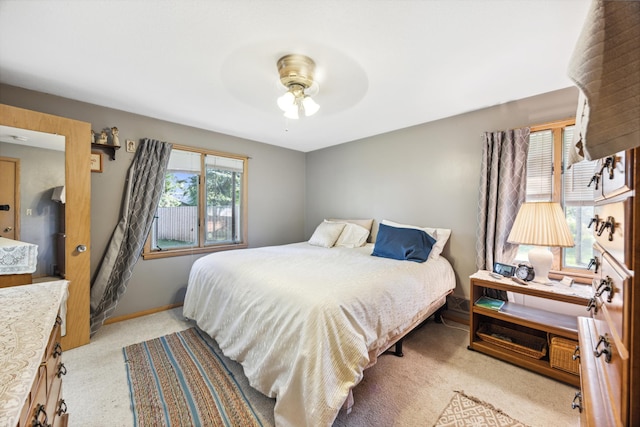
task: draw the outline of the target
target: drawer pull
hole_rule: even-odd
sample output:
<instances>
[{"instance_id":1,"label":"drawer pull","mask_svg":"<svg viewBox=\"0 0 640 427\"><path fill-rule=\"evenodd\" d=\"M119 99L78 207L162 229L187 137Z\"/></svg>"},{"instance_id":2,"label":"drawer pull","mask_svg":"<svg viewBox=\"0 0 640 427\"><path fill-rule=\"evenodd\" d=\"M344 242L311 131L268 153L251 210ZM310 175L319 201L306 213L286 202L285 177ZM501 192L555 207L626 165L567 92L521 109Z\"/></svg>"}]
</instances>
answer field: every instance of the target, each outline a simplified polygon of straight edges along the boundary
<instances>
[{"instance_id":1,"label":"drawer pull","mask_svg":"<svg viewBox=\"0 0 640 427\"><path fill-rule=\"evenodd\" d=\"M610 180L614 178L614 173L616 165L616 156L607 157L607 158L605 162L605 166L608 170L609 178Z\"/></svg>"},{"instance_id":2,"label":"drawer pull","mask_svg":"<svg viewBox=\"0 0 640 427\"><path fill-rule=\"evenodd\" d=\"M56 412L57 415L60 416L63 414L67 413L67 406L65 401L64 400L64 399L59 400L58 409Z\"/></svg>"},{"instance_id":3,"label":"drawer pull","mask_svg":"<svg viewBox=\"0 0 640 427\"><path fill-rule=\"evenodd\" d=\"M579 349L579 345L576 345L574 352L572 356L572 360L578 360L580 358Z\"/></svg>"},{"instance_id":4,"label":"drawer pull","mask_svg":"<svg viewBox=\"0 0 640 427\"><path fill-rule=\"evenodd\" d=\"M595 190L598 190L601 174L602 173L598 172L594 174L591 179L587 186L588 187L590 187L592 183L595 183Z\"/></svg>"},{"instance_id":5,"label":"drawer pull","mask_svg":"<svg viewBox=\"0 0 640 427\"><path fill-rule=\"evenodd\" d=\"M576 392L573 400L571 406L572 409L578 409L578 410L581 414L582 410L582 399L581 392L579 391L577 392Z\"/></svg>"},{"instance_id":6,"label":"drawer pull","mask_svg":"<svg viewBox=\"0 0 640 427\"><path fill-rule=\"evenodd\" d=\"M606 229L609 229L609 233L608 238L609 241L613 241L613 237L615 232L615 221L614 217L610 216L608 216L606 221L603 221L598 230L597 233L598 236L601 236Z\"/></svg>"},{"instance_id":7,"label":"drawer pull","mask_svg":"<svg viewBox=\"0 0 640 427\"><path fill-rule=\"evenodd\" d=\"M605 356L605 361L610 364L611 358L611 352L610 343L607 337L605 336L600 335L600 336L599 340L594 349L594 356L598 358L604 354ZM603 344L604 342L604 346L599 352L598 349L602 343Z\"/></svg>"},{"instance_id":8,"label":"drawer pull","mask_svg":"<svg viewBox=\"0 0 640 427\"><path fill-rule=\"evenodd\" d=\"M595 297L600 297L604 292L608 292L607 302L611 302L613 297L614 291L613 281L610 276L606 276L606 278L601 280L596 290Z\"/></svg>"},{"instance_id":9,"label":"drawer pull","mask_svg":"<svg viewBox=\"0 0 640 427\"><path fill-rule=\"evenodd\" d=\"M596 301L595 297L592 297L588 302L586 309L588 312L594 309L594 314L597 314L598 310L597 302Z\"/></svg>"},{"instance_id":10,"label":"drawer pull","mask_svg":"<svg viewBox=\"0 0 640 427\"><path fill-rule=\"evenodd\" d=\"M61 325L62 323L62 319L60 315L58 315L56 316L55 325Z\"/></svg>"},{"instance_id":11,"label":"drawer pull","mask_svg":"<svg viewBox=\"0 0 640 427\"><path fill-rule=\"evenodd\" d=\"M598 271L600 264L599 258L595 257L593 259L592 257L587 267L588 270L590 270L592 266L595 267L594 272L596 275L598 272Z\"/></svg>"},{"instance_id":12,"label":"drawer pull","mask_svg":"<svg viewBox=\"0 0 640 427\"><path fill-rule=\"evenodd\" d=\"M53 357L56 358L61 355L62 355L62 348L59 342L56 342L55 347L54 345Z\"/></svg>"},{"instance_id":13,"label":"drawer pull","mask_svg":"<svg viewBox=\"0 0 640 427\"><path fill-rule=\"evenodd\" d=\"M48 424L48 417L45 409L45 405L41 404L38 404L32 423L32 427L51 427L51 424ZM42 413L44 416L44 420L41 422L39 418Z\"/></svg>"},{"instance_id":14,"label":"drawer pull","mask_svg":"<svg viewBox=\"0 0 640 427\"><path fill-rule=\"evenodd\" d=\"M59 378L63 377L62 376L67 374L67 369L63 362L58 365L58 371L56 375Z\"/></svg>"}]
</instances>

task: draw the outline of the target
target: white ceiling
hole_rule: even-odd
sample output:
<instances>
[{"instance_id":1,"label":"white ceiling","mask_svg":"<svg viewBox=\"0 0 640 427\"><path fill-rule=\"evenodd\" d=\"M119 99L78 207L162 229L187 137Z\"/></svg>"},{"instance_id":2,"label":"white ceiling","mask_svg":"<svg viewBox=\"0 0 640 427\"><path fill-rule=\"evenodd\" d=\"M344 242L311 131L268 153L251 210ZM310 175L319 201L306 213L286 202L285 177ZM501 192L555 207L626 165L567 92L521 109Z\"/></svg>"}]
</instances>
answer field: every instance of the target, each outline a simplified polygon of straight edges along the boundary
<instances>
[{"instance_id":1,"label":"white ceiling","mask_svg":"<svg viewBox=\"0 0 640 427\"><path fill-rule=\"evenodd\" d=\"M570 86L565 72L589 5L589 0L164 0L0 0L0 82L12 85L306 152ZM315 117L286 121L274 101L285 89L279 85L275 61L288 53L302 53L316 60L319 92L315 99L322 107Z\"/></svg>"}]
</instances>

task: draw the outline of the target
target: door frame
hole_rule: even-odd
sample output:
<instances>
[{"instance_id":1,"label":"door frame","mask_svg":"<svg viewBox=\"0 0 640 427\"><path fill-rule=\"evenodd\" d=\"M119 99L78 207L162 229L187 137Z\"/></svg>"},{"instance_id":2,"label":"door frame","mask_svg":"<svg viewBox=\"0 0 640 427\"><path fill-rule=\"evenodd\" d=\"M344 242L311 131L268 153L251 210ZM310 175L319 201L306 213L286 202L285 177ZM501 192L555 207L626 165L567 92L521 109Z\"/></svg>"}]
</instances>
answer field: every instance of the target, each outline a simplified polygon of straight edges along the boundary
<instances>
[{"instance_id":1,"label":"door frame","mask_svg":"<svg viewBox=\"0 0 640 427\"><path fill-rule=\"evenodd\" d=\"M13 205L11 209L13 210L13 240L20 240L20 159L9 157L0 156L0 161L13 163L14 183L12 190L13 192Z\"/></svg>"}]
</instances>

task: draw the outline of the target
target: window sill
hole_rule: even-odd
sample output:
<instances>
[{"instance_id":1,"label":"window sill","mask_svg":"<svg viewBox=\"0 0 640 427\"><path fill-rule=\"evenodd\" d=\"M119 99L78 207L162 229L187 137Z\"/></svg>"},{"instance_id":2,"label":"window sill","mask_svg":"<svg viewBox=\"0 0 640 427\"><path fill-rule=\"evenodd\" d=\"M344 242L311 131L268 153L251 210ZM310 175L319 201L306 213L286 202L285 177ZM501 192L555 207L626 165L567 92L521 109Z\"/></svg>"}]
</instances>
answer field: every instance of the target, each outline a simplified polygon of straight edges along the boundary
<instances>
[{"instance_id":1,"label":"window sill","mask_svg":"<svg viewBox=\"0 0 640 427\"><path fill-rule=\"evenodd\" d=\"M248 243L241 243L235 244L220 245L200 248L176 249L159 251L143 252L142 256L144 260L148 260L164 258L211 253L239 249L244 249L248 247Z\"/></svg>"}]
</instances>

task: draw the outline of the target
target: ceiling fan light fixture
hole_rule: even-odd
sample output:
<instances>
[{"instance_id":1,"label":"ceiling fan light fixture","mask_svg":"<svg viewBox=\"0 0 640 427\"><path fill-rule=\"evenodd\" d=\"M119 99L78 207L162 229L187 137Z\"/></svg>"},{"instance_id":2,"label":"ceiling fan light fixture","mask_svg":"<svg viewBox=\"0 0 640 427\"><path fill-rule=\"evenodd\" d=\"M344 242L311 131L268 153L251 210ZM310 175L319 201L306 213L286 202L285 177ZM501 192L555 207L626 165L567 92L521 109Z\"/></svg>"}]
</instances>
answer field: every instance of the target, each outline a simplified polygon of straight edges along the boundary
<instances>
[{"instance_id":1,"label":"ceiling fan light fixture","mask_svg":"<svg viewBox=\"0 0 640 427\"><path fill-rule=\"evenodd\" d=\"M302 103L305 113L306 116L310 116L314 114L319 110L320 106L309 96L305 96L303 100L302 99Z\"/></svg>"},{"instance_id":2,"label":"ceiling fan light fixture","mask_svg":"<svg viewBox=\"0 0 640 427\"><path fill-rule=\"evenodd\" d=\"M277 99L277 103L280 109L284 111L285 117L292 119L298 119L301 111L307 116L315 114L319 109L319 105L310 97L309 90L312 86L317 89L317 85L314 81L315 62L307 56L294 54L281 57L277 62L277 66L281 83L288 91Z\"/></svg>"}]
</instances>

